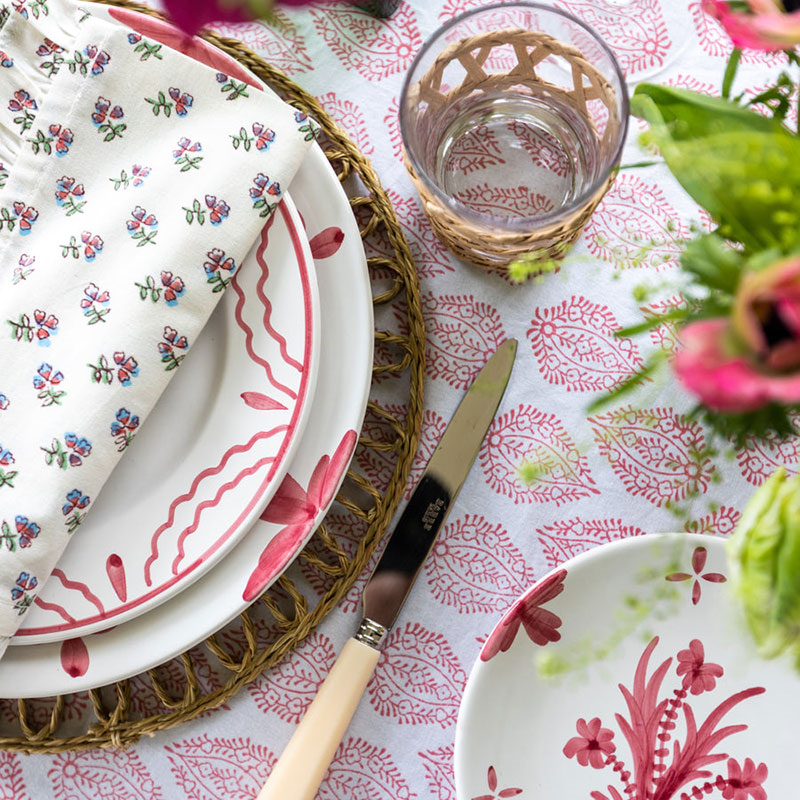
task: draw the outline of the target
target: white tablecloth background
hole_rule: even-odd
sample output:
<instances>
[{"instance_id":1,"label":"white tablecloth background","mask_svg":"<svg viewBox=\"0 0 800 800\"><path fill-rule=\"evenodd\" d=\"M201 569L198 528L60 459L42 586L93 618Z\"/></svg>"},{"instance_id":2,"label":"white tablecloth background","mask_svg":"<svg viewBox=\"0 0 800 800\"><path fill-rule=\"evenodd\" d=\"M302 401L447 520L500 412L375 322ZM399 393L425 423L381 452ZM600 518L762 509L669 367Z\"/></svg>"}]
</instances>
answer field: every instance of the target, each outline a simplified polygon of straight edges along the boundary
<instances>
[{"instance_id":1,"label":"white tablecloth background","mask_svg":"<svg viewBox=\"0 0 800 800\"><path fill-rule=\"evenodd\" d=\"M590 420L586 408L596 389L627 374L652 345L645 335L630 345L613 340L610 330L641 318L632 291L642 282L669 280L680 237L703 218L662 166L623 172L559 274L521 288L453 260L433 237L400 160L397 101L406 68L425 38L454 13L482 3L471 0L406 0L391 21L379 21L336 1L313 10L280 11L278 29L255 23L220 27L221 32L239 38L318 97L373 162L396 208L419 267L429 339L422 463L480 364L509 335L521 341L516 367L496 421L437 546L381 658L378 669L318 796L327 800L452 800L455 796L452 769L453 744L460 694L481 643L512 599L554 565L590 547L621 537L684 527L718 536L729 532L750 492L781 462L797 470L797 451L786 442L749 443L732 458L698 456L708 431L681 416L694 404L673 382L659 381L635 399L638 411L618 415L615 406ZM338 651L360 619L353 592L294 653L218 710L124 750L28 757L0 752L0 800L171 800L242 800L253 798ZM602 0L566 0L557 4L593 20L617 51L633 83L642 77L718 93L729 45L719 29L688 0L636 0L620 10ZM779 58L746 54L735 91L760 89L778 70ZM554 468L528 487L513 479L513 469L526 457L546 457ZM622 163L642 161L634 120ZM678 516L664 506L694 489L701 494ZM67 702L72 715L89 709L86 694ZM392 403L392 381L381 385L379 401ZM134 684L134 702L154 704L152 698ZM641 260L642 241L659 241Z\"/></svg>"}]
</instances>

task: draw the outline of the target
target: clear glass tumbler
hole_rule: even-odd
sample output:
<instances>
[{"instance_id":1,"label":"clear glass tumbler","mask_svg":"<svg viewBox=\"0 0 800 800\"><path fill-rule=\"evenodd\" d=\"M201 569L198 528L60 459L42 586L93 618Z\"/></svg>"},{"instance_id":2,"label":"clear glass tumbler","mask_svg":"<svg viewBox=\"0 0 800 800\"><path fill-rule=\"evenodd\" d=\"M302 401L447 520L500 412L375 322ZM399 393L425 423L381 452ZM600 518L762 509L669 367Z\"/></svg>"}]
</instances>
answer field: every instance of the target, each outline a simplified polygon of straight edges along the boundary
<instances>
[{"instance_id":1,"label":"clear glass tumbler","mask_svg":"<svg viewBox=\"0 0 800 800\"><path fill-rule=\"evenodd\" d=\"M565 12L533 2L508 2L476 9L454 18L433 34L413 61L402 90L399 113L406 165L436 234L457 256L483 267L497 270L525 253L544 259L559 258L576 238L615 176L627 130L629 110L624 76L611 50L589 26Z\"/></svg>"}]
</instances>

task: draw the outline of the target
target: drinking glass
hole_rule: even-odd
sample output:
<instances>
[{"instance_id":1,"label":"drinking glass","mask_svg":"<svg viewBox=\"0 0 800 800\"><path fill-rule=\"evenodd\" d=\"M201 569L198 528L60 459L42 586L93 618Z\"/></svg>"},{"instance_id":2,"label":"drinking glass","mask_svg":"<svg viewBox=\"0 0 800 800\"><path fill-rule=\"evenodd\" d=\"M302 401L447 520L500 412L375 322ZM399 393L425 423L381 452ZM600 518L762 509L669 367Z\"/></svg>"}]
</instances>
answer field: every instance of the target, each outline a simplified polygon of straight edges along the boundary
<instances>
[{"instance_id":1,"label":"drinking glass","mask_svg":"<svg viewBox=\"0 0 800 800\"><path fill-rule=\"evenodd\" d=\"M435 32L415 58L403 85L399 112L405 162L435 233L450 250L465 260L490 269L502 268L526 253L542 259L559 258L576 238L615 177L627 130L628 98L623 75L611 50L590 27L566 12L532 2L512 2L483 7L456 17Z\"/></svg>"}]
</instances>

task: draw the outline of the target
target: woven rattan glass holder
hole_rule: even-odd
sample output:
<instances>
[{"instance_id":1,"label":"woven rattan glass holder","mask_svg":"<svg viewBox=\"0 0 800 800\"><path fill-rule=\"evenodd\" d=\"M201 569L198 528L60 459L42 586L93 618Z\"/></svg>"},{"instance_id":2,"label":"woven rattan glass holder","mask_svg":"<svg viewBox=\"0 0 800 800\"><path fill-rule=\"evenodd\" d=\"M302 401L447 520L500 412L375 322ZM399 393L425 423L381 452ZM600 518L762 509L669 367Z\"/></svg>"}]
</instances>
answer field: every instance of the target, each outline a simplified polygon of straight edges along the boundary
<instances>
[{"instance_id":1,"label":"woven rattan glass holder","mask_svg":"<svg viewBox=\"0 0 800 800\"><path fill-rule=\"evenodd\" d=\"M231 625L167 664L113 685L83 693L36 700L0 700L0 750L46 753L97 747L121 747L219 708L236 692L296 648L345 597L366 566L401 499L419 439L423 408L424 328L415 265L389 199L371 165L314 98L237 41L206 32L202 38L232 56L291 103L315 118L322 129L318 142L348 192L368 255L377 328L371 397L379 397L383 387L391 386L390 402L370 402L355 457L335 504L291 569ZM133 2L100 0L163 18L159 13ZM359 466L380 463L380 478Z\"/></svg>"},{"instance_id":2,"label":"woven rattan glass holder","mask_svg":"<svg viewBox=\"0 0 800 800\"><path fill-rule=\"evenodd\" d=\"M412 64L401 95L400 117L405 163L431 225L442 243L461 259L488 269L502 269L523 255L542 261L562 257L579 234L615 178L627 129L628 98L623 75L613 54L593 30L569 14L533 3L507 3L471 11L452 20L433 35Z\"/></svg>"}]
</instances>

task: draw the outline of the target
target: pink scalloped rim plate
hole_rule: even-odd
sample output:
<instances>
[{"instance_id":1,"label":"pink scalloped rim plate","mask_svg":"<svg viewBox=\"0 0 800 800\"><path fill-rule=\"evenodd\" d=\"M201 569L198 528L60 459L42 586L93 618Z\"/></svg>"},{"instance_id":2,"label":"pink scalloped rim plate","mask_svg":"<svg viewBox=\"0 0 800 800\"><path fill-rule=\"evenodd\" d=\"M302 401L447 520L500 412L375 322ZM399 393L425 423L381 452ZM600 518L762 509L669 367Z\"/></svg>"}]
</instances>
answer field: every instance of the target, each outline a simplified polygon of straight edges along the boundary
<instances>
[{"instance_id":1,"label":"pink scalloped rim plate","mask_svg":"<svg viewBox=\"0 0 800 800\"><path fill-rule=\"evenodd\" d=\"M250 527L280 487L304 430L317 373L319 302L312 256L300 217L290 199L280 205L232 280L217 308L147 422L140 428L72 547L66 550L14 639L14 644L65 640L132 619L174 596L225 556Z\"/></svg>"},{"instance_id":2,"label":"pink scalloped rim plate","mask_svg":"<svg viewBox=\"0 0 800 800\"><path fill-rule=\"evenodd\" d=\"M293 457L287 474L267 508L229 553L191 585L151 610L123 623L93 634L37 644L15 639L0 662L0 697L37 697L83 691L135 675L177 656L216 631L243 611L259 593L276 580L302 549L329 508L345 476L364 417L371 383L373 350L373 311L371 289L361 237L346 194L321 149L314 145L291 185L291 194L304 225L316 273L320 302L318 373L307 424ZM107 14L107 7L91 6L96 14ZM260 398L249 397L257 411L263 402ZM254 335L261 335L253 321Z\"/></svg>"},{"instance_id":3,"label":"pink scalloped rim plate","mask_svg":"<svg viewBox=\"0 0 800 800\"><path fill-rule=\"evenodd\" d=\"M538 582L509 609L483 643L463 696L456 729L455 769L457 800L494 800L498 798L585 798L593 800L687 800L714 796L731 800L779 800L797 795L796 708L800 679L788 659L764 660L758 657L728 582L724 539L694 534L652 534L597 547L565 563Z\"/></svg>"}]
</instances>

